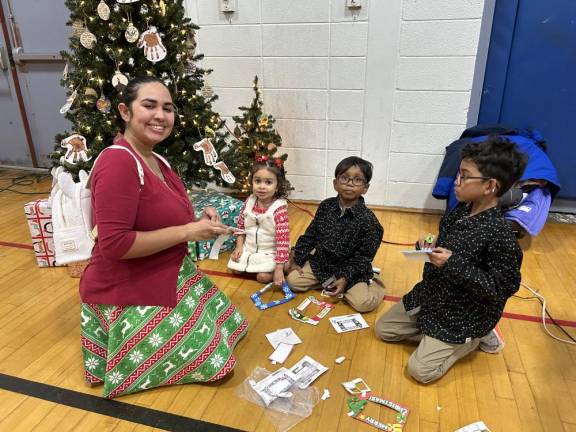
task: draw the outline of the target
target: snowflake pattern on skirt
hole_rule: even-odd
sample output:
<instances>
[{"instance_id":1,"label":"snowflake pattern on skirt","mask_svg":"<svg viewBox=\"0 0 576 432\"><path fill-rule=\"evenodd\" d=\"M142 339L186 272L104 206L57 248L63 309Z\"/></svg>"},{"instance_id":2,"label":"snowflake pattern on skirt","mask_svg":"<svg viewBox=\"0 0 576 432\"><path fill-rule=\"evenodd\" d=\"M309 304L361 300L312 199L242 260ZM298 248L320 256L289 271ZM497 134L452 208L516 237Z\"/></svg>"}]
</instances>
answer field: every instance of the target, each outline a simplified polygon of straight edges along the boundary
<instances>
[{"instance_id":1,"label":"snowflake pattern on skirt","mask_svg":"<svg viewBox=\"0 0 576 432\"><path fill-rule=\"evenodd\" d=\"M214 284L211 280L199 271L190 257L185 256L178 278L177 294L178 302L174 308L153 306L134 306L120 307L107 305L81 304L81 335L86 379L90 384L104 383L104 397L111 398L164 385L217 381L232 371L236 362L233 352L235 345L247 331L248 323L242 314Z\"/></svg>"}]
</instances>

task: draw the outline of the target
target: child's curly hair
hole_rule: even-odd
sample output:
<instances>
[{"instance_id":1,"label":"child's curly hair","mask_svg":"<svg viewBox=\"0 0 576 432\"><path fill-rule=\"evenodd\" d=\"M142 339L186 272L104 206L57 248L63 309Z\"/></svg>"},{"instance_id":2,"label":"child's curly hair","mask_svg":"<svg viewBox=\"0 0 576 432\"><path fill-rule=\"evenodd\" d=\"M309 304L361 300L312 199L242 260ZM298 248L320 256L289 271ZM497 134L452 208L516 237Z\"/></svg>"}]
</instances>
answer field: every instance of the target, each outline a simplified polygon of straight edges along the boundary
<instances>
[{"instance_id":1,"label":"child's curly hair","mask_svg":"<svg viewBox=\"0 0 576 432\"><path fill-rule=\"evenodd\" d=\"M277 180L277 189L274 195L274 199L283 198L287 198L291 188L290 182L286 178L286 173L284 167L283 162L280 158L268 159L259 158L254 163L250 173L249 184L252 186L253 177L256 172L262 169L266 169L275 175Z\"/></svg>"}]
</instances>

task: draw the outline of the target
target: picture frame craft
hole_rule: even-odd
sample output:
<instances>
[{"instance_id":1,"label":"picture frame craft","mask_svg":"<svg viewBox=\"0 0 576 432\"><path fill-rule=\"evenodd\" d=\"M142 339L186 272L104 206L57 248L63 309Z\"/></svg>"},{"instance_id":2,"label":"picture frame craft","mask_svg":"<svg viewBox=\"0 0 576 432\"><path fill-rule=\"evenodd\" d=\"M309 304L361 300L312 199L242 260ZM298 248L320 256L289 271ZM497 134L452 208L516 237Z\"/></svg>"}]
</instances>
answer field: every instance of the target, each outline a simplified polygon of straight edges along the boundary
<instances>
[{"instance_id":1,"label":"picture frame craft","mask_svg":"<svg viewBox=\"0 0 576 432\"><path fill-rule=\"evenodd\" d=\"M286 303L291 300L297 296L290 290L288 283L285 281L282 285L282 291L284 295L284 298L265 303L261 299L261 295L272 288L273 288L273 282L266 285L261 289L251 295L251 299L257 308L263 311L264 310Z\"/></svg>"},{"instance_id":2,"label":"picture frame craft","mask_svg":"<svg viewBox=\"0 0 576 432\"><path fill-rule=\"evenodd\" d=\"M334 304L316 299L314 296L309 296L295 308L291 308L288 312L291 317L296 320L307 324L314 325L318 325L321 319L327 315L335 306ZM315 315L311 317L304 315L303 311L311 305L314 305L320 308L320 311Z\"/></svg>"},{"instance_id":3,"label":"picture frame craft","mask_svg":"<svg viewBox=\"0 0 576 432\"><path fill-rule=\"evenodd\" d=\"M377 428L377 429L389 432L402 432L409 412L408 408L402 406L392 401L381 398L380 397L363 392L362 394L354 396L353 398L348 399L347 404L349 409L348 416ZM366 415L362 412L367 402L370 402L385 406L397 412L395 423L384 423L370 416Z\"/></svg>"}]
</instances>

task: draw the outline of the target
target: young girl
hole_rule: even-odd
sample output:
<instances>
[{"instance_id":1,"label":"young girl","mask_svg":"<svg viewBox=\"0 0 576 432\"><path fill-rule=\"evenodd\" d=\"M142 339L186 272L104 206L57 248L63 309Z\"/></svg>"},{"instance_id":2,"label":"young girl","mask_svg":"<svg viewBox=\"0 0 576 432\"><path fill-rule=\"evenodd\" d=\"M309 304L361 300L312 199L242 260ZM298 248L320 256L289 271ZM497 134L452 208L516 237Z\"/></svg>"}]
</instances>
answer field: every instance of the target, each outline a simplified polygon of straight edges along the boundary
<instances>
[{"instance_id":1,"label":"young girl","mask_svg":"<svg viewBox=\"0 0 576 432\"><path fill-rule=\"evenodd\" d=\"M281 159L277 158L271 160L266 156L258 156L251 172L251 179L252 193L243 205L238 223L238 232L245 232L237 237L236 247L231 256L228 266L235 273L256 273L256 279L263 284L273 281L275 285L281 286L284 281L284 265L289 261L289 234L288 213L286 200L289 184L285 177L285 171Z\"/></svg>"}]
</instances>

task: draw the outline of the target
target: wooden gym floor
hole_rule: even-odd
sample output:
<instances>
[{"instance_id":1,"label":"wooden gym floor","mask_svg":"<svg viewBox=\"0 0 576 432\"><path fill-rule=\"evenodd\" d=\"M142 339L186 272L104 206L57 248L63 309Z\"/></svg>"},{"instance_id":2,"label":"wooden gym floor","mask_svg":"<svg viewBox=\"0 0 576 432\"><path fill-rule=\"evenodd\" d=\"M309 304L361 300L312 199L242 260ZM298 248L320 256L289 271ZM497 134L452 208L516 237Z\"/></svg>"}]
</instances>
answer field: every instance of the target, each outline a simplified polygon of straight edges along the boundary
<instances>
[{"instance_id":1,"label":"wooden gym floor","mask_svg":"<svg viewBox=\"0 0 576 432\"><path fill-rule=\"evenodd\" d=\"M236 349L238 363L232 378L216 385L184 385L161 388L119 398L116 404L97 398L102 388L84 385L79 335L79 310L78 279L69 278L66 268L38 268L31 250L27 249L30 238L23 211L24 203L47 195L22 195L6 191L0 193L0 431L138 431L155 430L150 423L172 430L218 430L274 431L273 427L262 409L234 395L235 389L257 366L276 370L267 359L272 350L264 335L279 328L292 327L304 342L296 346L286 363L289 368L306 353L330 369L313 384L321 391L327 387L333 396L317 404L311 416L296 426L293 431L369 431L375 429L347 416L346 395L340 383L361 376L377 395L397 402L410 408L406 431L451 431L480 419L494 432L535 431L576 431L576 347L558 342L547 335L538 321L542 309L536 300L510 299L506 307L507 317L500 322L507 346L498 356L479 352L460 362L439 381L427 386L417 384L404 371L413 346L400 344L385 344L376 339L371 329L338 335L326 318L316 327L293 321L286 312L302 300L303 294L296 301L262 312L253 307L249 296L261 286L257 282L233 277L225 272L229 253L223 253L218 261L203 261L198 264L246 315L250 323L249 332ZM576 225L549 223L541 234L530 243L524 243L523 281L547 298L549 310L555 319L564 321L567 330L576 337ZM422 264L403 260L401 246L382 244L373 264L381 268L387 289L386 300L377 311L364 315L370 325L419 280ZM377 215L385 229L385 239L396 242L413 242L421 233L436 232L439 216L378 210ZM290 206L291 239L293 244L309 223L310 217L303 211ZM366 409L368 414L385 422L393 420L392 411L372 405ZM18 190L28 192L48 191L51 183L46 178L37 184L17 186ZM11 184L9 179L25 172L0 170L0 190ZM340 303L329 316L351 313L350 307ZM336 365L333 360L339 356L347 357L344 363ZM522 287L517 295L529 297L529 291ZM314 213L314 205L301 205Z\"/></svg>"}]
</instances>

